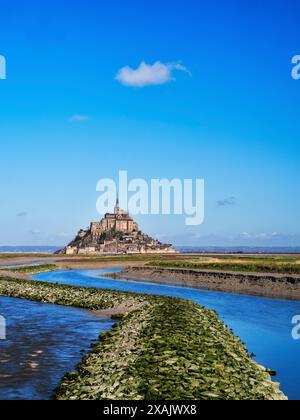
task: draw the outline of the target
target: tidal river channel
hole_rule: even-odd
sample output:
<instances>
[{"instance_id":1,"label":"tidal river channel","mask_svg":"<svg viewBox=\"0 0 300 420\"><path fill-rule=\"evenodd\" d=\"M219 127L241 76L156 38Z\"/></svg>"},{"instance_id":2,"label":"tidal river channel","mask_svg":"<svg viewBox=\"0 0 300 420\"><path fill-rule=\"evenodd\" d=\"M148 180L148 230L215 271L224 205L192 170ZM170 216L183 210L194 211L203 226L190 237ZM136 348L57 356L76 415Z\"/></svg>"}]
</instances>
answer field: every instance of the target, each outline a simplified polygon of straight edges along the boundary
<instances>
[{"instance_id":1,"label":"tidal river channel","mask_svg":"<svg viewBox=\"0 0 300 420\"><path fill-rule=\"evenodd\" d=\"M85 353L89 351L91 342L97 339L100 332L112 328L113 320L94 318L88 311L79 309L0 297L0 314L7 319L7 340L0 340L0 399L50 399L55 388L65 373L74 369ZM111 280L100 275L120 270L108 270L53 271L35 275L31 278L41 281L140 293L174 296L192 300L208 308L216 310L225 323L245 342L250 353L254 353L259 363L278 372L275 380L280 382L282 391L291 399L300 400L300 341L292 340L292 318L296 315L300 315L300 302L296 302L206 291L182 287L130 281Z\"/></svg>"},{"instance_id":2,"label":"tidal river channel","mask_svg":"<svg viewBox=\"0 0 300 420\"><path fill-rule=\"evenodd\" d=\"M296 315L300 315L300 302L289 301L247 296L217 292L211 292L183 287L128 281L111 280L100 275L109 272L115 272L120 270L100 270L96 271L86 270L84 271L71 271L51 272L35 275L34 278L45 281L92 287L96 287L116 290L174 296L192 300L208 308L216 310L220 317L247 346L249 352L256 355L255 359L261 364L276 371L277 375L273 380L280 381L283 392L291 399L300 400L300 342L292 339L292 318Z\"/></svg>"}]
</instances>

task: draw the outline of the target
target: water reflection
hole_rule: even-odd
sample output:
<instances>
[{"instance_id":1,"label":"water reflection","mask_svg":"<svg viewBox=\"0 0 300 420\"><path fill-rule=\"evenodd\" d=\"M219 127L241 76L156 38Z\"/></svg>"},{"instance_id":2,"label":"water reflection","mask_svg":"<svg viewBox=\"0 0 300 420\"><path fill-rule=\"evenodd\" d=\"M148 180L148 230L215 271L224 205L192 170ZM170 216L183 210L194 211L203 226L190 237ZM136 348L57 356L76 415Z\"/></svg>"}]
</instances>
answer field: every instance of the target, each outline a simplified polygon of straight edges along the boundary
<instances>
[{"instance_id":1,"label":"water reflection","mask_svg":"<svg viewBox=\"0 0 300 420\"><path fill-rule=\"evenodd\" d=\"M94 317L87 311L62 306L39 303L10 298L0 297L0 314L6 318L7 324L7 340L0 340L0 399L50 399L55 388L66 371L72 371L81 360L84 354L90 350L91 341L98 339L100 332L110 329L113 323L110 319L101 319Z\"/></svg>"}]
</instances>

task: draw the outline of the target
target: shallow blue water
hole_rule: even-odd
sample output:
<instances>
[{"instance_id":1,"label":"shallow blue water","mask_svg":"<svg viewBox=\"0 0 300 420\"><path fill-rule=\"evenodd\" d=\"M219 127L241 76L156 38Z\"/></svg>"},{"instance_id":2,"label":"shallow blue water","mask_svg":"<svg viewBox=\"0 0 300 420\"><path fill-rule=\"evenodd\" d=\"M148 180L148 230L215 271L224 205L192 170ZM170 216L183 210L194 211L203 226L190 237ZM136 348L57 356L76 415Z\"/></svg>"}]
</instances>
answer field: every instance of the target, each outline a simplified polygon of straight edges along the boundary
<instances>
[{"instance_id":1,"label":"shallow blue water","mask_svg":"<svg viewBox=\"0 0 300 420\"><path fill-rule=\"evenodd\" d=\"M110 329L113 323L110 319L102 319L92 316L88 311L62 306L39 303L11 298L0 297L0 315L6 318L7 325L6 332L7 340L0 340L0 400L34 399L39 400L50 399L55 389L66 372L72 371L81 360L84 354L89 351L92 341L98 339L100 332Z\"/></svg>"},{"instance_id":2,"label":"shallow blue water","mask_svg":"<svg viewBox=\"0 0 300 420\"><path fill-rule=\"evenodd\" d=\"M202 291L195 289L129 281L121 281L98 277L102 273L115 272L120 270L85 270L83 271L62 271L42 273L32 277L36 280L80 286L95 287L116 290L162 295L176 296L192 300L208 308L215 309L228 326L245 342L250 353L255 353L257 361L265 366L277 371L278 375L275 379L281 383L281 389L292 399L300 399L300 341L293 340L291 335L292 329L292 318L296 315L300 315L300 302L295 302L215 292Z\"/></svg>"}]
</instances>

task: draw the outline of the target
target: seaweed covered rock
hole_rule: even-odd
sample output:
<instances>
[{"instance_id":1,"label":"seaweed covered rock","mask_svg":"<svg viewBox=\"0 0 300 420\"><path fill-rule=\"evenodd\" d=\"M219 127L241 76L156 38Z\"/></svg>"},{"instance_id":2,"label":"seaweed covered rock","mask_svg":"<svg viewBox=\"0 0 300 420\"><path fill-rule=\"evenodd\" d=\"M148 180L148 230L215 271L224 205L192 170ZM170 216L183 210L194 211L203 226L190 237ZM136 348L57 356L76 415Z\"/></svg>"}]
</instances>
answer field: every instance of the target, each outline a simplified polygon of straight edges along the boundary
<instances>
[{"instance_id":1,"label":"seaweed covered rock","mask_svg":"<svg viewBox=\"0 0 300 420\"><path fill-rule=\"evenodd\" d=\"M57 399L78 399L149 400L282 400L286 399L279 389L279 385L271 381L269 373L252 360L241 341L234 336L220 320L215 312L203 308L191 302L173 298L163 298L154 301L128 316L110 332L104 336L78 368L79 375L74 381L66 377L62 382L56 394Z\"/></svg>"}]
</instances>

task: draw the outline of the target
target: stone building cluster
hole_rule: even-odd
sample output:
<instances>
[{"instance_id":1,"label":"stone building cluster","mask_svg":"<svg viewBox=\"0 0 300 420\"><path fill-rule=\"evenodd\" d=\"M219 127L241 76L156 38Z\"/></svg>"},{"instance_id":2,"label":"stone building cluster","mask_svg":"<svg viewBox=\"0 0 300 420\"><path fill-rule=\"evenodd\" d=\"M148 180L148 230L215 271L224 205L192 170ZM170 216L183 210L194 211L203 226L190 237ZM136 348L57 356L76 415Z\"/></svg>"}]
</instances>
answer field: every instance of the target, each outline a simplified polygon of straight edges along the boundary
<instances>
[{"instance_id":1,"label":"stone building cluster","mask_svg":"<svg viewBox=\"0 0 300 420\"><path fill-rule=\"evenodd\" d=\"M90 228L91 233L94 238L101 237L102 234L109 231L122 232L125 234L133 234L134 232L138 232L139 228L137 223L130 217L128 212L121 211L118 199L113 214L106 214L104 218L99 222L92 222Z\"/></svg>"},{"instance_id":2,"label":"stone building cluster","mask_svg":"<svg viewBox=\"0 0 300 420\"><path fill-rule=\"evenodd\" d=\"M176 253L175 249L170 244L164 244L156 240L141 232L138 225L130 216L128 212L122 211L117 200L114 212L106 214L102 220L98 222L92 222L88 230L80 230L74 240L65 248L59 252L60 254L73 255L96 255L136 254Z\"/></svg>"}]
</instances>

